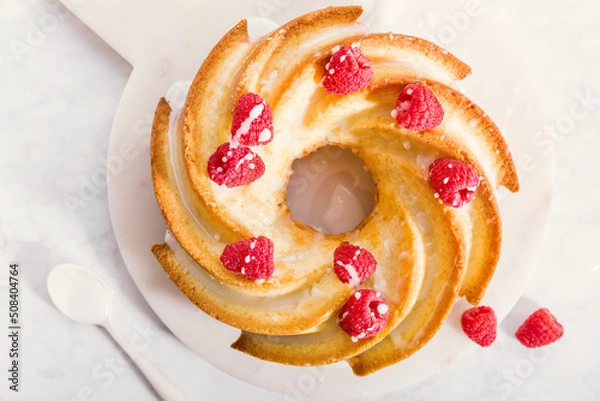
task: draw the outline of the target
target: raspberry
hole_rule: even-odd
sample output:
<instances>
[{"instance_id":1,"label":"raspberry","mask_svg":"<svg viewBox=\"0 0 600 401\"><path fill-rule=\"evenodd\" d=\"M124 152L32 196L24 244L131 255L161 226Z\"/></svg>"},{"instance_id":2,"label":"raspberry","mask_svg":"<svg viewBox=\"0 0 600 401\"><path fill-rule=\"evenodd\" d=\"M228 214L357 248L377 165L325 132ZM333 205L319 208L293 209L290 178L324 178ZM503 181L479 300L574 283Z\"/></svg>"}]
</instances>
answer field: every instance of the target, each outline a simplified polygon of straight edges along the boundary
<instances>
[{"instance_id":1,"label":"raspberry","mask_svg":"<svg viewBox=\"0 0 600 401\"><path fill-rule=\"evenodd\" d=\"M480 183L480 178L477 171L473 167L466 163L457 160L441 158L434 161L429 167L429 180L430 184L435 191L435 197L440 199L446 205L454 208L458 208L470 202L474 197L477 189Z\"/></svg>"},{"instance_id":2,"label":"raspberry","mask_svg":"<svg viewBox=\"0 0 600 401\"><path fill-rule=\"evenodd\" d=\"M224 143L218 147L215 153L209 157L207 170L211 180L220 185L224 185L229 188L248 184L257 180L264 174L265 168L264 161L247 147L232 148L229 143Z\"/></svg>"},{"instance_id":3,"label":"raspberry","mask_svg":"<svg viewBox=\"0 0 600 401\"><path fill-rule=\"evenodd\" d=\"M263 280L273 275L275 268L273 258L273 242L269 239L263 236L250 238L227 245L221 254L220 259L226 269L242 275L251 280Z\"/></svg>"},{"instance_id":4,"label":"raspberry","mask_svg":"<svg viewBox=\"0 0 600 401\"><path fill-rule=\"evenodd\" d=\"M239 99L234 111L231 132L232 136L231 147L235 148L241 145L250 146L265 145L272 141L273 137L273 118L272 111L269 105L263 98L256 94L252 93L246 93Z\"/></svg>"},{"instance_id":5,"label":"raspberry","mask_svg":"<svg viewBox=\"0 0 600 401\"><path fill-rule=\"evenodd\" d=\"M362 289L355 292L343 307L338 317L338 323L341 329L352 337L352 342L372 337L382 331L386 326L389 315L389 308L384 297L379 293L370 289Z\"/></svg>"},{"instance_id":6,"label":"raspberry","mask_svg":"<svg viewBox=\"0 0 600 401\"><path fill-rule=\"evenodd\" d=\"M495 341L497 333L497 319L494 310L487 306L479 306L470 309L464 312L461 318L461 323L463 331L469 338L482 347L488 347Z\"/></svg>"},{"instance_id":7,"label":"raspberry","mask_svg":"<svg viewBox=\"0 0 600 401\"><path fill-rule=\"evenodd\" d=\"M441 105L430 88L420 84L408 84L402 90L396 102L395 108L392 112L392 117L396 119L399 125L409 130L416 131L422 131L434 128L441 124L444 116L444 111Z\"/></svg>"},{"instance_id":8,"label":"raspberry","mask_svg":"<svg viewBox=\"0 0 600 401\"><path fill-rule=\"evenodd\" d=\"M529 348L535 348L547 345L556 341L562 337L564 333L563 327L551 313L545 308L541 308L529 316L519 328L515 334L518 340L525 346Z\"/></svg>"},{"instance_id":9,"label":"raspberry","mask_svg":"<svg viewBox=\"0 0 600 401\"><path fill-rule=\"evenodd\" d=\"M365 249L361 247L345 243L337 247L334 253L334 270L341 282L355 286L359 285L367 279L375 270L377 263L375 259L371 253Z\"/></svg>"},{"instance_id":10,"label":"raspberry","mask_svg":"<svg viewBox=\"0 0 600 401\"><path fill-rule=\"evenodd\" d=\"M362 89L368 86L373 78L374 74L370 64L370 60L364 56L358 47L345 46L334 52L325 68L325 73L322 84L329 94L345 95Z\"/></svg>"}]
</instances>

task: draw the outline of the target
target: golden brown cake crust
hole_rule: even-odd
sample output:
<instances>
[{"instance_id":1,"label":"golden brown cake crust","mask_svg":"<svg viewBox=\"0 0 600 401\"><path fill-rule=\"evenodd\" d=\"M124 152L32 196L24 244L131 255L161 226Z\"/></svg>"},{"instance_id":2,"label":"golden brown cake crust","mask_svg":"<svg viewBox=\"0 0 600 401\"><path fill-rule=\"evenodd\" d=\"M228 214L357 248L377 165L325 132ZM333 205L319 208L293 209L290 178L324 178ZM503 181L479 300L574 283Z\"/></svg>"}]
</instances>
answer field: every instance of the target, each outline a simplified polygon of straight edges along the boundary
<instances>
[{"instance_id":1,"label":"golden brown cake crust","mask_svg":"<svg viewBox=\"0 0 600 401\"><path fill-rule=\"evenodd\" d=\"M165 243L153 245L151 249L157 259L169 277L192 302L210 316L222 322L249 332L255 332L266 333L270 335L285 335L291 333L299 333L310 329L320 324L346 301L348 295L343 293L335 294L326 301L313 306L321 310L315 310L309 315L298 317L274 310L263 310L259 308L251 309L227 302L205 286L178 261L173 250ZM273 319L277 318L277 325L268 325L269 321ZM316 320L313 316L317 316Z\"/></svg>"}]
</instances>

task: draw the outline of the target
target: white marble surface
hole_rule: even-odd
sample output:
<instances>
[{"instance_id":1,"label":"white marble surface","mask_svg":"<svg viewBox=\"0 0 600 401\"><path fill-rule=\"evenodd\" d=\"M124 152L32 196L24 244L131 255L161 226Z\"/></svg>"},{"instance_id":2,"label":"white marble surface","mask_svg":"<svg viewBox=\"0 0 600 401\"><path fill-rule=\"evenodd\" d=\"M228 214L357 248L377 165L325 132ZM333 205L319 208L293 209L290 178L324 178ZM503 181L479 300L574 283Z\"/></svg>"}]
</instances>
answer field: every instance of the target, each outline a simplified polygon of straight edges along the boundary
<instances>
[{"instance_id":1,"label":"white marble surface","mask_svg":"<svg viewBox=\"0 0 600 401\"><path fill-rule=\"evenodd\" d=\"M301 400L307 395L294 388L286 395L273 394L232 379L191 354L165 328L145 304L123 265L111 228L103 178L111 122L131 67L88 29L53 0L5 0L0 5L1 24L0 73L2 81L0 107L1 144L0 155L0 320L6 325L8 261L21 262L22 320L21 393L9 394L3 372L0 383L0 399L61 401L84 400L158 399L138 373L121 358L116 344L99 328L72 323L51 305L45 286L46 273L54 265L67 260L85 265L107 278L119 297L117 313L127 318L122 332L195 400ZM533 0L526 2L496 0L528 28L520 44L545 94L549 111L547 136L540 138L540 146L555 146L557 163L557 182L555 200L542 255L533 278L522 299L500 327L499 338L491 349L475 350L429 380L372 400L513 400L524 401L577 399L583 401L600 399L600 348L597 344L600 325L596 318L600 279L600 185L595 177L600 166L600 6L595 0ZM513 331L535 304L549 307L565 325L566 335L558 344L536 354L514 344ZM6 372L8 342L5 334L0 335L0 371ZM91 181L83 208L69 203ZM286 5L290 2L281 0L266 3ZM465 3L457 0L458 10Z\"/></svg>"}]
</instances>

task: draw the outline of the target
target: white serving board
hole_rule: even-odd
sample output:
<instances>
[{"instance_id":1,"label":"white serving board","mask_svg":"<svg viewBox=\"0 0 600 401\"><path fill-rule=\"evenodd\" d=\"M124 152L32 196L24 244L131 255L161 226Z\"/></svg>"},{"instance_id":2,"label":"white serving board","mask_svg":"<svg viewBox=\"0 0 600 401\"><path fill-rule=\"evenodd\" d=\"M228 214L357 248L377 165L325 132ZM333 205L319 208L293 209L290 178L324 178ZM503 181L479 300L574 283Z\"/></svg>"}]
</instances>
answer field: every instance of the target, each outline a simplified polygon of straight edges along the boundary
<instances>
[{"instance_id":1,"label":"white serving board","mask_svg":"<svg viewBox=\"0 0 600 401\"><path fill-rule=\"evenodd\" d=\"M184 100L185 81L191 80L209 50L224 33L242 17L269 17L280 23L310 10L333 4L363 4L366 10L363 20L373 29L418 35L433 40L455 52L473 67L474 74L463 86L466 93L486 110L504 131L521 171L522 190L519 194L502 197L501 202L505 230L503 255L497 272L488 290L484 303L493 306L501 319L506 315L519 298L531 274L540 249L541 239L550 205L553 183L552 155L540 153L534 145L533 136L544 120L535 84L514 47L518 36L514 23L502 24L510 19L492 2L482 2L482 9L476 13L466 9L463 2L436 0L416 2L381 0L346 2L341 1L241 0L202 1L197 0L60 0L134 67L123 94L112 128L108 160L120 160L124 167L122 172L111 176L108 187L109 203L113 227L123 258L134 281L150 305L167 327L184 343L216 367L251 384L282 393L296 399L300 396L340 398L385 392L417 382L456 360L464 352L474 347L461 332L457 322L467 303L459 302L444 327L428 345L408 360L365 378L356 378L345 364L314 368L292 367L263 362L229 349L239 332L206 316L187 300L167 277L149 250L150 245L163 240L165 227L152 190L149 163L149 132L155 106L159 98L168 94L175 102Z\"/></svg>"}]
</instances>

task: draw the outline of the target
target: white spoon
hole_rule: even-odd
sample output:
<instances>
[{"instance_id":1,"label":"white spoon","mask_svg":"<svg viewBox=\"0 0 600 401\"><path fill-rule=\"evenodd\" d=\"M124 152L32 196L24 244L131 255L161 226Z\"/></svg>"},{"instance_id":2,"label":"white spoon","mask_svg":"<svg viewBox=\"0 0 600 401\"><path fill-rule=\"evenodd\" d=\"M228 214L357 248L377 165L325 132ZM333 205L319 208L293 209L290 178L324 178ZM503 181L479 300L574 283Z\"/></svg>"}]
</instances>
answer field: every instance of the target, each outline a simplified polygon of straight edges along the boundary
<instances>
[{"instance_id":1,"label":"white spoon","mask_svg":"<svg viewBox=\"0 0 600 401\"><path fill-rule=\"evenodd\" d=\"M166 401L186 401L187 397L168 378L145 359L142 355L137 352L120 336L116 332L111 324L110 315L111 294L105 282L91 271L75 264L62 264L54 267L50 272L47 279L47 286L49 294L53 302L60 311L75 321L103 326L135 363L158 394Z\"/></svg>"}]
</instances>

